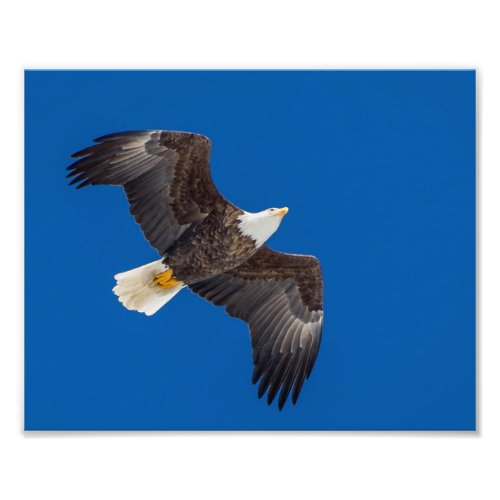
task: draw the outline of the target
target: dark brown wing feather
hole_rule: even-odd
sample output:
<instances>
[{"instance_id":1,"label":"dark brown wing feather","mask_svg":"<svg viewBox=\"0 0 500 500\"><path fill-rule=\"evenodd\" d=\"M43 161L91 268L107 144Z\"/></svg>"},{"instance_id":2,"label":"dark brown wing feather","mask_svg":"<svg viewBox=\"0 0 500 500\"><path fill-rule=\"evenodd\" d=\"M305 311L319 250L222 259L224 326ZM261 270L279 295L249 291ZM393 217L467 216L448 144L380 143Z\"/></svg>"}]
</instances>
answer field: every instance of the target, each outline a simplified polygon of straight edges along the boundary
<instances>
[{"instance_id":1,"label":"dark brown wing feather","mask_svg":"<svg viewBox=\"0 0 500 500\"><path fill-rule=\"evenodd\" d=\"M67 176L72 178L71 184L78 183L77 189L89 185L119 185L123 186L130 204L130 212L141 227L148 241L162 255L186 230L204 219L216 203L224 201L214 185L210 173L209 162L211 143L209 139L201 135L179 132L154 130L117 133L101 137L95 140L96 144L73 154L72 158L81 158L67 168L71 171Z\"/></svg>"},{"instance_id":2,"label":"dark brown wing feather","mask_svg":"<svg viewBox=\"0 0 500 500\"><path fill-rule=\"evenodd\" d=\"M218 306L225 306L229 315L242 319L249 324L253 350L254 371L252 382L260 381L258 393L260 398L267 391L267 400L270 405L280 390L278 405L282 408L292 390L292 403L296 403L304 381L310 375L317 356L321 340L323 316L323 288L321 268L316 257L278 253L263 246L254 256L241 266L210 279L190 285L191 290Z\"/></svg>"}]
</instances>

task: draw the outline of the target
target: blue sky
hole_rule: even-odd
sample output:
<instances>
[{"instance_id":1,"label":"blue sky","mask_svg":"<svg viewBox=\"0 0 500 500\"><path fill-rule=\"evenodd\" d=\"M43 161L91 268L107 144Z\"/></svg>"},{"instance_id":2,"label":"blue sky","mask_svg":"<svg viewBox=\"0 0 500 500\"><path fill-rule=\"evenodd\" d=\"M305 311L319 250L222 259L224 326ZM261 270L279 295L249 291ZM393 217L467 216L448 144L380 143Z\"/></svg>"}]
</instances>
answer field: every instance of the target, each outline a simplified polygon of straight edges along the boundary
<instances>
[{"instance_id":1,"label":"blue sky","mask_svg":"<svg viewBox=\"0 0 500 500\"><path fill-rule=\"evenodd\" d=\"M207 72L31 71L26 73L26 310L25 425L27 429L471 429L475 428L475 75L473 71L365 72ZM282 412L257 399L257 388L251 385L251 350L246 325L185 290L151 319L123 308L112 293L113 275L159 258L128 213L127 202L120 188L98 187L74 191L64 179L70 155L104 133L155 128L199 132L213 140L212 173L219 190L235 204L250 211L286 204L291 210L268 245L280 251L314 254L321 260L325 283L325 321L323 341L313 374L305 384L297 406L287 404Z\"/></svg>"}]
</instances>

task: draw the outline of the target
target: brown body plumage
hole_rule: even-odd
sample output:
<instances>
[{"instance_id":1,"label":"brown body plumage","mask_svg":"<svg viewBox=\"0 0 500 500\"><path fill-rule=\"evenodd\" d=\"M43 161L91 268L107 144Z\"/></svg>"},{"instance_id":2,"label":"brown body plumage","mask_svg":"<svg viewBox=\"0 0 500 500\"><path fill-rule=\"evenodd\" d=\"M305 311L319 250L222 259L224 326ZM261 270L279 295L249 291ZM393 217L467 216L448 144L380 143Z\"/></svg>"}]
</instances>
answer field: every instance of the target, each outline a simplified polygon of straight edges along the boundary
<instances>
[{"instance_id":1,"label":"brown body plumage","mask_svg":"<svg viewBox=\"0 0 500 500\"><path fill-rule=\"evenodd\" d=\"M189 285L217 275L225 271L238 267L249 259L257 250L254 242L250 237L242 235L238 228L237 217L244 212L228 203L221 203L193 230L188 231L172 245L164 259L165 264L175 270L175 277ZM208 240L211 244L207 245Z\"/></svg>"}]
</instances>

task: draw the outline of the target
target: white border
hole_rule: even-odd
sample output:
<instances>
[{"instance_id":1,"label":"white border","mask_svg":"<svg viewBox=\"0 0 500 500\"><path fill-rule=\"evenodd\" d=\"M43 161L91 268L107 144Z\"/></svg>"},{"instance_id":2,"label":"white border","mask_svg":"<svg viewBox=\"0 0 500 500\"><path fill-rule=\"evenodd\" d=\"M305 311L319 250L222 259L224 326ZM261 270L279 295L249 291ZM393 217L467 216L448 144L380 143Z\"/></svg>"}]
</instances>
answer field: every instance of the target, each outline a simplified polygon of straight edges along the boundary
<instances>
[{"instance_id":1,"label":"white border","mask_svg":"<svg viewBox=\"0 0 500 500\"><path fill-rule=\"evenodd\" d=\"M234 1L146 2L90 0L80 3L49 0L42 2L27 1L4 6L0 34L2 51L1 106L2 146L1 183L2 245L0 373L2 404L0 414L0 497L10 499L73 499L240 498L437 499L499 498L498 453L500 430L500 407L498 393L500 327L498 313L499 251L499 177L498 128L500 81L498 15L492 2L421 1L417 3L396 1L308 2L255 1L242 4ZM478 68L478 425L479 433L194 433L22 434L23 119L23 68L57 68Z\"/></svg>"}]
</instances>

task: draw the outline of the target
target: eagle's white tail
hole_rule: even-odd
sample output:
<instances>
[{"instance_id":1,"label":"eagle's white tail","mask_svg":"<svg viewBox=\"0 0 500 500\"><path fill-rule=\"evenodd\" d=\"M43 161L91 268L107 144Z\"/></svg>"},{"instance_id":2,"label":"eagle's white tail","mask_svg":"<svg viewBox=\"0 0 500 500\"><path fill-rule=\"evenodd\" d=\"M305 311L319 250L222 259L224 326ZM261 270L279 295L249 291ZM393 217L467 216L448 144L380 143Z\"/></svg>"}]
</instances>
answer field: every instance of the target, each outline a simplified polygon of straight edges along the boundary
<instances>
[{"instance_id":1,"label":"eagle's white tail","mask_svg":"<svg viewBox=\"0 0 500 500\"><path fill-rule=\"evenodd\" d=\"M158 275L168 270L168 266L162 263L162 259L153 262L126 272L115 275L117 282L116 286L113 288L113 292L118 296L118 300L128 309L144 313L149 316L155 313L178 293L184 286L182 283L168 288L161 287L155 280Z\"/></svg>"}]
</instances>

